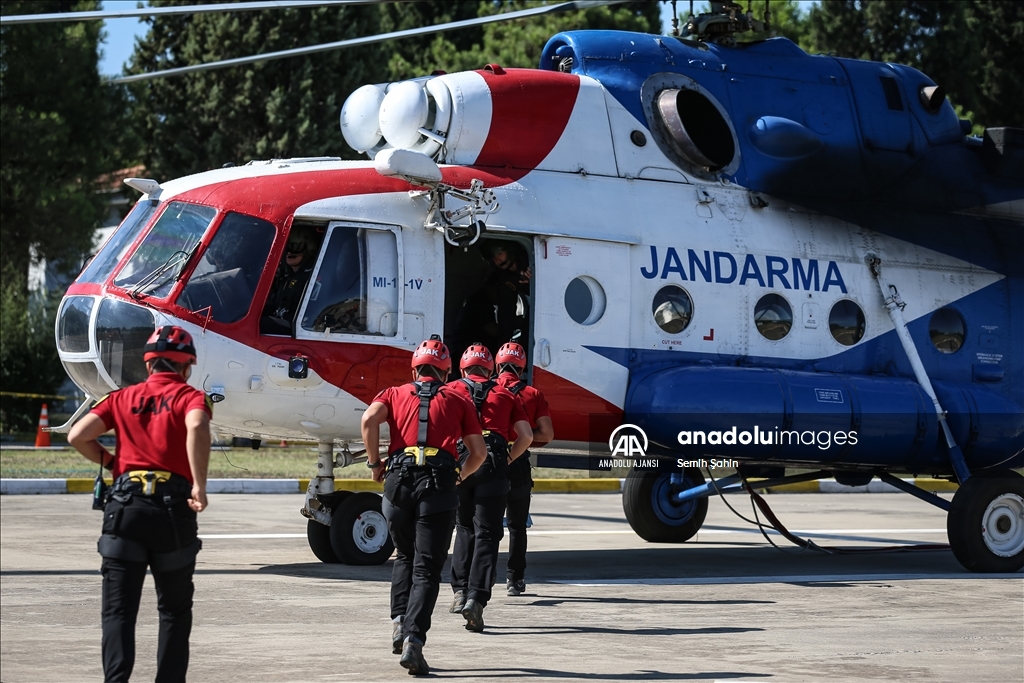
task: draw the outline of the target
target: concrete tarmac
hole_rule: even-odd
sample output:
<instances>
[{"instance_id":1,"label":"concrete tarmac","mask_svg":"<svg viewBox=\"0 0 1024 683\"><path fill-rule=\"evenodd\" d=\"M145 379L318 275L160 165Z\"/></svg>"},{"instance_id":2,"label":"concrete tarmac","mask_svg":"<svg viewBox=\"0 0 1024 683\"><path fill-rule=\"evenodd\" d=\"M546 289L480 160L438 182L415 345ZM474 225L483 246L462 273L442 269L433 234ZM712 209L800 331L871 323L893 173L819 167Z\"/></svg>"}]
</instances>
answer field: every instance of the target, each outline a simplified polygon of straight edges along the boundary
<instances>
[{"instance_id":1,"label":"concrete tarmac","mask_svg":"<svg viewBox=\"0 0 1024 683\"><path fill-rule=\"evenodd\" d=\"M619 494L547 494L534 496L526 595L509 599L500 584L484 614L485 633L467 632L462 617L447 614L451 588L443 584L425 652L434 678L467 681L741 681L883 681L1018 682L1024 680L1024 574L988 576L964 572L948 550L871 554L827 554L797 551L777 537L781 552L714 499L699 538L679 546L648 544L634 535L624 520ZM189 680L201 682L381 681L410 680L390 651L389 588L391 563L368 568L321 564L307 547L300 495L217 495L199 519L204 545L198 564ZM95 550L100 521L87 495L3 496L0 512L0 679L5 683L100 681L100 559ZM822 545L874 548L892 544L945 543L945 513L906 495L781 494L767 498L789 529ZM154 679L157 618L152 580L147 579L137 630L138 649L134 680ZM750 500L735 495L728 500L749 517Z\"/></svg>"}]
</instances>

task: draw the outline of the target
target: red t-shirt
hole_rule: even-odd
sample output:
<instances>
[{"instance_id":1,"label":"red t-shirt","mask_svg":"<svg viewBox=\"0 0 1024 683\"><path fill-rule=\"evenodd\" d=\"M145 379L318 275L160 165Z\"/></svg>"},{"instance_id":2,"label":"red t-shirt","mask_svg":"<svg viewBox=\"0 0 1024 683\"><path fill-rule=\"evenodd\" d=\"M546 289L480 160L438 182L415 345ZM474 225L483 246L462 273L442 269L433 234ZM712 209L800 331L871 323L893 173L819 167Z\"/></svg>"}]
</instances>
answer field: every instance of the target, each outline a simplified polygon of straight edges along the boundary
<instances>
[{"instance_id":1,"label":"red t-shirt","mask_svg":"<svg viewBox=\"0 0 1024 683\"><path fill-rule=\"evenodd\" d=\"M430 402L426 445L444 450L455 457L457 441L465 434L481 434L482 430L473 404L448 386L442 386ZM390 440L389 453L394 453L410 446L416 446L418 438L420 401L415 384L409 383L401 386L384 389L371 402L382 403L388 410L387 422L390 429Z\"/></svg>"},{"instance_id":2,"label":"red t-shirt","mask_svg":"<svg viewBox=\"0 0 1024 683\"><path fill-rule=\"evenodd\" d=\"M212 410L205 394L187 384L181 375L171 372L160 372L149 375L146 381L111 393L90 410L102 420L106 427L116 431L116 454L113 471L115 478L128 470L164 470L184 476L193 483L186 447L187 429L184 417L193 410L200 409L212 417Z\"/></svg>"},{"instance_id":3,"label":"red t-shirt","mask_svg":"<svg viewBox=\"0 0 1024 683\"><path fill-rule=\"evenodd\" d=\"M514 429L514 424L519 421L530 421L519 399L500 384L496 384L488 393L483 403L481 411L483 428L496 432L504 437L511 443L516 439L517 435ZM454 380L447 385L455 388L474 406L470 389L462 380Z\"/></svg>"},{"instance_id":4,"label":"red t-shirt","mask_svg":"<svg viewBox=\"0 0 1024 683\"><path fill-rule=\"evenodd\" d=\"M536 429L538 417L551 417L549 405L541 392L532 386L526 385L516 395L520 400L527 415L532 428ZM505 388L509 388L519 383L521 379L511 372L503 372L497 378L498 383Z\"/></svg>"}]
</instances>

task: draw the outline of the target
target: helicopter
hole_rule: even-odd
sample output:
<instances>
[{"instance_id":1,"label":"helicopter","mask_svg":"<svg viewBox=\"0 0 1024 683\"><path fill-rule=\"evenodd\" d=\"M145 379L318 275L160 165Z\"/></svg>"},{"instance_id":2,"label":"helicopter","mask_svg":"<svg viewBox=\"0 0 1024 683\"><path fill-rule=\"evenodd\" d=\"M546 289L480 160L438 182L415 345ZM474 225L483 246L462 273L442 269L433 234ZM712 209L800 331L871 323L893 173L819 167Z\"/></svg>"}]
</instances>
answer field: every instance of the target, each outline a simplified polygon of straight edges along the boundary
<instances>
[{"instance_id":1,"label":"helicopter","mask_svg":"<svg viewBox=\"0 0 1024 683\"><path fill-rule=\"evenodd\" d=\"M1013 572L1024 566L1024 443L1024 129L992 128L975 138L931 78L907 66L807 54L784 37L737 43L735 33L764 27L731 3L711 3L711 11L690 20L686 38L610 31L569 31L549 38L537 69L485 68L360 87L348 96L339 116L345 140L369 159L305 158L258 161L163 182L135 177L124 182L144 195L67 291L57 315L56 339L61 360L74 382L94 399L145 378L141 349L155 325L177 324L202 340L191 382L217 401L213 424L220 433L254 439L306 439L319 443L317 465L302 506L310 549L322 562L381 563L393 552L376 493L335 491L334 471L365 459L357 449L360 416L380 389L405 382L414 345L437 331L457 349L476 340L467 312L496 272L488 257L500 249L521 259L511 309L492 299L497 337L515 328L529 352L528 375L549 400L559 445L630 459L623 492L624 514L637 535L651 542L684 543L700 530L711 495L739 490L751 476L767 478L759 486L832 477L850 487L878 478L946 511L949 542L957 561L973 572ZM300 234L313 245L312 271L296 311L283 320L264 309L291 236ZM893 476L898 471L948 478L960 484L951 502ZM735 462L738 474L708 482L700 469L708 456ZM577 466L596 469L594 456L577 458ZM786 477L786 467L813 470Z\"/></svg>"}]
</instances>

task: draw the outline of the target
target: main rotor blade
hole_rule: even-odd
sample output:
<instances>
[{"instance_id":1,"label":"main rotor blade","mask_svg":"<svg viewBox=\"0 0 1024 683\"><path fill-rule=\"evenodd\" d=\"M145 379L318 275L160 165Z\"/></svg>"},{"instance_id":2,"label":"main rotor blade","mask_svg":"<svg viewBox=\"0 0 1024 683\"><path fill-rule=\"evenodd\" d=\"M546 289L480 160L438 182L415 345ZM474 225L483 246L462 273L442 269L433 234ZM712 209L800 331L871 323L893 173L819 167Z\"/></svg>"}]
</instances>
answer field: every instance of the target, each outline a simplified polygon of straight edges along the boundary
<instances>
[{"instance_id":1,"label":"main rotor blade","mask_svg":"<svg viewBox=\"0 0 1024 683\"><path fill-rule=\"evenodd\" d=\"M353 39L244 57L126 76L112 79L112 83L127 83L180 75L195 72L218 69L309 54L415 36L442 32L490 23L572 10L619 4L628 0L575 0L569 2L483 17Z\"/></svg>"},{"instance_id":2,"label":"main rotor blade","mask_svg":"<svg viewBox=\"0 0 1024 683\"><path fill-rule=\"evenodd\" d=\"M74 12L0 16L0 24L20 24L54 22L65 22L166 15L207 13L212 12L225 12L316 7L330 5L361 4L374 4L386 2L391 0L265 0L256 2L228 3L153 8L153 7L124 10Z\"/></svg>"}]
</instances>

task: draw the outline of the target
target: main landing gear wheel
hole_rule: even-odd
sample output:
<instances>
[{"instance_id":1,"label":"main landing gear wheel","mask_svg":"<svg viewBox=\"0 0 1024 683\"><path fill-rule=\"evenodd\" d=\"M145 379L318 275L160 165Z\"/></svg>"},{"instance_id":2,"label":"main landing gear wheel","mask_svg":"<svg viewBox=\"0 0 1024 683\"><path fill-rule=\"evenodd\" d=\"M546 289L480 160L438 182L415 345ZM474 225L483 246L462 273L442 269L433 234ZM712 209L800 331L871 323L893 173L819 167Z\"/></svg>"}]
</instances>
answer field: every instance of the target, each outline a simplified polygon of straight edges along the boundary
<instances>
[{"instance_id":1,"label":"main landing gear wheel","mask_svg":"<svg viewBox=\"0 0 1024 683\"><path fill-rule=\"evenodd\" d=\"M947 518L947 535L952 550L957 560L968 570L979 572L1015 572L1024 567L1024 477L1009 469L997 472L977 474L971 477L956 491Z\"/></svg>"},{"instance_id":2,"label":"main landing gear wheel","mask_svg":"<svg viewBox=\"0 0 1024 683\"><path fill-rule=\"evenodd\" d=\"M389 535L385 518L382 513L382 497L372 492L360 492L353 494L342 502L334 511L330 528L330 541L335 554L342 562L352 565L372 565L384 563L392 554L394 547Z\"/></svg>"},{"instance_id":3,"label":"main landing gear wheel","mask_svg":"<svg viewBox=\"0 0 1024 683\"><path fill-rule=\"evenodd\" d=\"M706 517L709 501L704 497L680 503L674 499L674 494L704 484L704 477L698 469L686 469L682 471L682 485L672 484L670 473L666 472L632 469L626 477L623 492L623 506L626 518L633 530L642 538L650 542L680 543L689 540L698 532Z\"/></svg>"},{"instance_id":4,"label":"main landing gear wheel","mask_svg":"<svg viewBox=\"0 0 1024 683\"><path fill-rule=\"evenodd\" d=\"M312 519L307 519L307 541L312 552L321 562L334 564L342 562L331 547L330 532L330 527ZM336 510L345 499L353 494L349 491L337 491L333 493L319 496L320 501L332 511Z\"/></svg>"}]
</instances>

